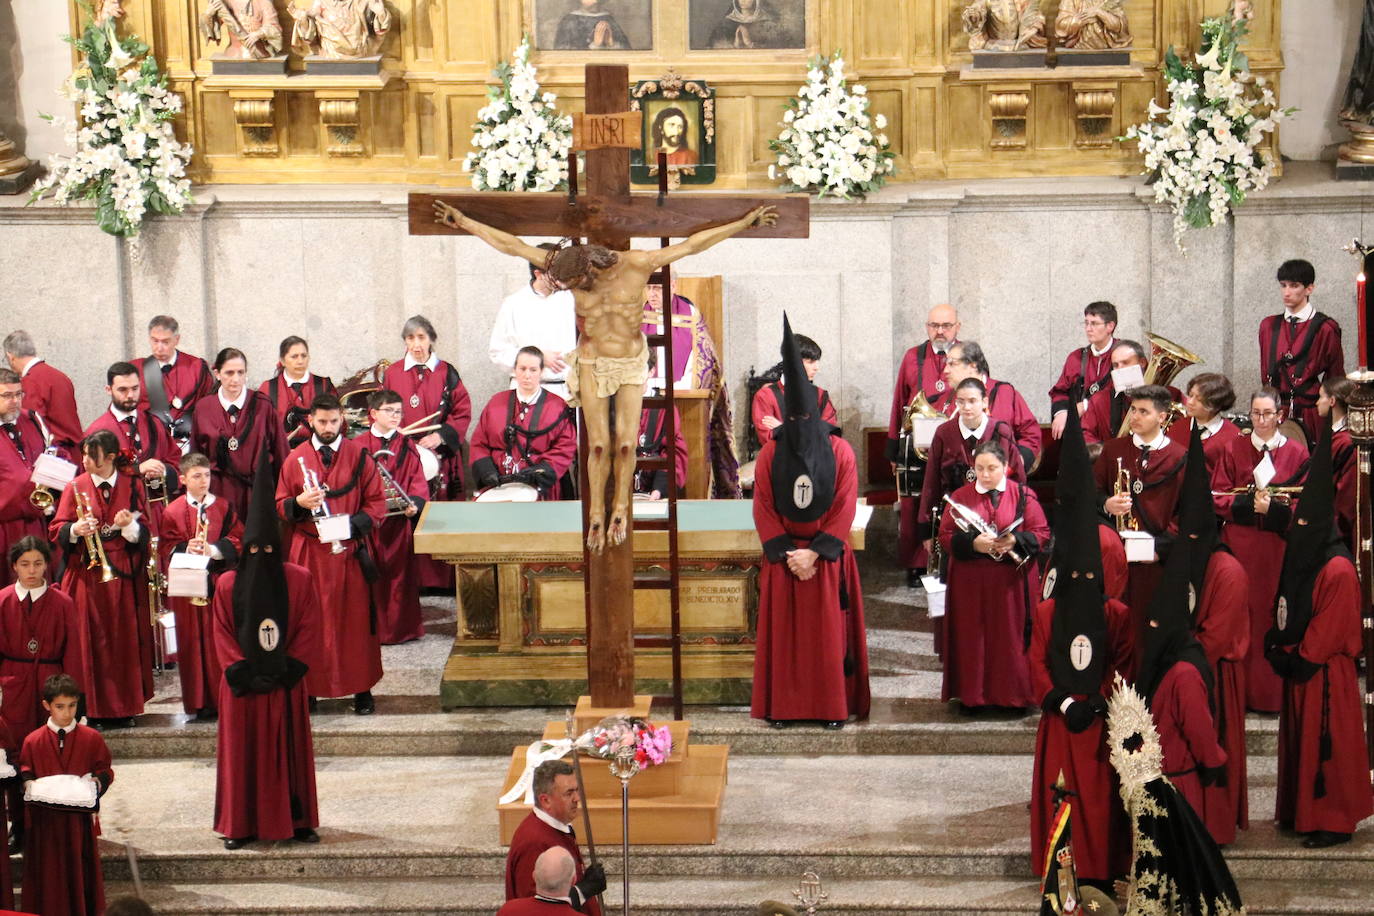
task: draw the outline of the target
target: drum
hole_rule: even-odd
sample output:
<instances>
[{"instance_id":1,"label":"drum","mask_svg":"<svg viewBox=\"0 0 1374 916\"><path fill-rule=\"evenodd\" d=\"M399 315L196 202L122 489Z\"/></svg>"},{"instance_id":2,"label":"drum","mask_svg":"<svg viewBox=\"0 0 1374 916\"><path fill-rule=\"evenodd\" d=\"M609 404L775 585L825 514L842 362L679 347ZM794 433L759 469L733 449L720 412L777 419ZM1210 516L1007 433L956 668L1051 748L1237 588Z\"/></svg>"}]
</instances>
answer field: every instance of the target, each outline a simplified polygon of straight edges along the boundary
<instances>
[{"instance_id":1,"label":"drum","mask_svg":"<svg viewBox=\"0 0 1374 916\"><path fill-rule=\"evenodd\" d=\"M474 502L503 503L521 503L536 502L540 496L537 489L531 485L519 482L511 482L482 490L476 496Z\"/></svg>"},{"instance_id":2,"label":"drum","mask_svg":"<svg viewBox=\"0 0 1374 916\"><path fill-rule=\"evenodd\" d=\"M435 481L440 476L440 460L436 453L432 450L417 444L415 447L420 459L424 478L428 481Z\"/></svg>"},{"instance_id":3,"label":"drum","mask_svg":"<svg viewBox=\"0 0 1374 916\"><path fill-rule=\"evenodd\" d=\"M1278 430L1286 438L1297 442L1301 444L1305 447L1311 447L1306 433L1301 424L1293 419L1288 419L1279 425Z\"/></svg>"}]
</instances>

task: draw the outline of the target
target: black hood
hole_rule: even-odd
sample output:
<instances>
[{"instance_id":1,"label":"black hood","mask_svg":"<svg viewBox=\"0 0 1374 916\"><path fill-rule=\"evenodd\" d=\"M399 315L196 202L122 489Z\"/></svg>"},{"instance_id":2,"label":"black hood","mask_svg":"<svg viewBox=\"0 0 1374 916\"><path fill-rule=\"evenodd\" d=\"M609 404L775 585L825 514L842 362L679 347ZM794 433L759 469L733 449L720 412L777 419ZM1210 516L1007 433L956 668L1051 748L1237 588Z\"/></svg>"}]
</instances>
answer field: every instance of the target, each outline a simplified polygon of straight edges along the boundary
<instances>
[{"instance_id":1,"label":"black hood","mask_svg":"<svg viewBox=\"0 0 1374 916\"><path fill-rule=\"evenodd\" d=\"M1212 553L1220 543L1217 517L1211 491L1211 475L1207 468L1200 427L1194 425L1191 435L1186 467L1179 499L1179 531L1177 543L1188 541L1191 547L1188 579L1192 586L1192 605L1201 600L1206 572Z\"/></svg>"},{"instance_id":2,"label":"black hood","mask_svg":"<svg viewBox=\"0 0 1374 916\"><path fill-rule=\"evenodd\" d=\"M781 350L783 373L782 425L771 432L775 447L770 470L774 507L786 520L808 522L818 520L828 511L834 499L835 473L834 453L829 438L835 428L820 418L817 390L808 378L785 312Z\"/></svg>"},{"instance_id":3,"label":"black hood","mask_svg":"<svg viewBox=\"0 0 1374 916\"><path fill-rule=\"evenodd\" d=\"M1108 661L1108 644L1101 549L1099 540L1095 482L1078 412L1070 408L1061 444L1060 462L1056 488L1057 502L1050 579L1046 584L1046 597L1054 597L1055 604L1048 658L1054 686L1074 694L1096 695L1100 692Z\"/></svg>"},{"instance_id":4,"label":"black hood","mask_svg":"<svg viewBox=\"0 0 1374 916\"><path fill-rule=\"evenodd\" d=\"M1332 466L1332 426L1328 421L1323 423L1317 448L1312 455L1307 476L1289 528L1274 617L1278 645L1295 645L1303 638L1312 613L1312 597L1316 576L1333 556L1350 556L1336 525L1335 510L1335 487Z\"/></svg>"},{"instance_id":5,"label":"black hood","mask_svg":"<svg viewBox=\"0 0 1374 916\"><path fill-rule=\"evenodd\" d=\"M285 673L287 664L286 645L289 599L280 532L275 505L275 479L268 454L264 452L259 461L251 493L237 572L232 592L235 627L239 645L252 676L277 679Z\"/></svg>"}]
</instances>

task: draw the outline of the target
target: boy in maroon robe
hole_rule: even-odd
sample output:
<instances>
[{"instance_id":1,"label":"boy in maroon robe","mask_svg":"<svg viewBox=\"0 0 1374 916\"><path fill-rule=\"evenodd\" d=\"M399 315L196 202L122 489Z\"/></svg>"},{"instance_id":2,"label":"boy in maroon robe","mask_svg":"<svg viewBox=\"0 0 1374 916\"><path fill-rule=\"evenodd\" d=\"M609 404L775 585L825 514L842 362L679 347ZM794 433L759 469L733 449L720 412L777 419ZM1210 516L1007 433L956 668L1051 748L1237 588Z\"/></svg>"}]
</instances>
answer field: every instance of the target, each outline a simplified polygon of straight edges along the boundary
<instances>
[{"instance_id":1,"label":"boy in maroon robe","mask_svg":"<svg viewBox=\"0 0 1374 916\"><path fill-rule=\"evenodd\" d=\"M400 493L409 498L409 506L396 494L388 493L388 514L370 536L370 543L379 574L372 585L374 603L377 609L379 639L384 646L415 640L424 635L413 548L413 527L428 498L428 488L418 454L409 439L397 432L403 412L400 395L384 389L370 394L368 399L371 427L353 439L374 457L379 468L385 468Z\"/></svg>"},{"instance_id":2,"label":"boy in maroon robe","mask_svg":"<svg viewBox=\"0 0 1374 916\"><path fill-rule=\"evenodd\" d=\"M1360 821L1374 813L1366 756L1364 711L1356 662L1361 650L1361 583L1335 523L1331 449L1333 429L1327 424L1322 433L1290 528L1272 629L1265 635L1265 657L1285 681L1279 735L1276 817L1280 827L1306 835L1302 845L1307 848L1324 848L1348 841Z\"/></svg>"},{"instance_id":3,"label":"boy in maroon robe","mask_svg":"<svg viewBox=\"0 0 1374 916\"><path fill-rule=\"evenodd\" d=\"M80 420L72 381L68 376L38 356L31 336L23 330L16 330L5 337L3 347L9 367L21 376L25 394L25 408L41 415L51 432L52 442L63 456L71 460L77 456L83 428Z\"/></svg>"},{"instance_id":4,"label":"boy in maroon robe","mask_svg":"<svg viewBox=\"0 0 1374 916\"><path fill-rule=\"evenodd\" d=\"M76 610L74 630L81 648L81 677L87 685L84 708L94 723L102 727L130 727L153 694L152 663L153 647L145 569L149 531L140 520L145 512L132 471L112 432L103 429L88 435L82 444L85 471L66 487L49 529L49 537L63 553L65 569L60 588L73 599ZM90 544L101 546L112 578L106 580L98 550L93 556ZM80 493L84 504L79 510L76 494Z\"/></svg>"},{"instance_id":5,"label":"boy in maroon robe","mask_svg":"<svg viewBox=\"0 0 1374 916\"><path fill-rule=\"evenodd\" d=\"M11 370L0 368L0 555L7 556L11 545L27 535L43 536L46 528L46 514L29 500L35 489L30 480L35 462L48 446L48 433L37 413L23 408L25 394L18 375ZM0 569L0 587L12 581L9 568Z\"/></svg>"},{"instance_id":6,"label":"boy in maroon robe","mask_svg":"<svg viewBox=\"0 0 1374 916\"><path fill-rule=\"evenodd\" d=\"M140 386L139 408L157 415L170 429L177 440L185 441L191 433L191 414L196 402L213 392L215 383L205 359L178 350L180 338L178 321L170 315L159 315L151 319L148 326L148 339L152 354L140 360L134 360Z\"/></svg>"},{"instance_id":7,"label":"boy in maroon robe","mask_svg":"<svg viewBox=\"0 0 1374 916\"><path fill-rule=\"evenodd\" d=\"M575 425L565 400L541 387L544 354L536 348L527 346L518 351L513 372L516 388L495 394L482 411L471 442L473 478L477 486L484 489L511 482L524 483L537 488L540 499L559 499L558 482L571 466L577 450Z\"/></svg>"},{"instance_id":8,"label":"boy in maroon robe","mask_svg":"<svg viewBox=\"0 0 1374 916\"><path fill-rule=\"evenodd\" d=\"M150 411L139 407L141 385L135 366L120 361L107 368L107 392L111 399L110 408L98 416L85 431L87 436L101 429L115 434L118 449L133 456L147 496L148 524L154 534L159 533L162 514L167 504L176 494L176 468L182 454L166 423Z\"/></svg>"},{"instance_id":9,"label":"boy in maroon robe","mask_svg":"<svg viewBox=\"0 0 1374 916\"><path fill-rule=\"evenodd\" d=\"M382 677L382 667L375 608L367 577L377 574L365 538L385 516L386 500L373 457L359 443L342 437L343 416L338 398L323 394L312 403L309 421L313 435L291 452L277 482L276 497L279 515L288 523L287 560L310 570L322 612L322 648L308 675L307 688L311 697L354 696L354 713L370 716L376 707L370 690ZM347 538L321 542L316 520L326 525L326 516L346 516Z\"/></svg>"},{"instance_id":10,"label":"boy in maroon robe","mask_svg":"<svg viewBox=\"0 0 1374 916\"><path fill-rule=\"evenodd\" d=\"M1090 465L1077 412L1071 410L1066 417L1057 487L1054 552L1046 582L1047 597L1035 611L1030 652L1031 685L1043 711L1037 732L1031 802L1031 860L1036 876L1043 876L1047 837L1055 814L1057 786L1074 794L1075 863L1079 879L1109 890L1112 877L1122 871L1128 845L1122 808L1106 747L1106 695L1116 674L1122 671L1130 656L1129 613L1124 603L1103 596L1103 570Z\"/></svg>"},{"instance_id":11,"label":"boy in maroon robe","mask_svg":"<svg viewBox=\"0 0 1374 916\"><path fill-rule=\"evenodd\" d=\"M288 450L286 437L266 396L246 387L246 358L240 350L225 347L215 358L215 373L219 383L218 391L201 399L194 408L190 448L209 458L214 469L213 492L232 506L240 519L246 514L250 489L258 456L268 454L275 472L279 472Z\"/></svg>"},{"instance_id":12,"label":"boy in maroon robe","mask_svg":"<svg viewBox=\"0 0 1374 916\"><path fill-rule=\"evenodd\" d=\"M536 893L535 863L542 854L553 847L567 850L574 863L574 883L570 889L570 902L574 908L591 916L601 916L601 903L597 896L606 889L605 872L599 862L585 870L573 825L581 809L582 802L573 764L562 759L546 761L537 767L533 778L534 808L519 825L513 836L505 867L505 891L507 901L530 897Z\"/></svg>"},{"instance_id":13,"label":"boy in maroon robe","mask_svg":"<svg viewBox=\"0 0 1374 916\"><path fill-rule=\"evenodd\" d=\"M786 420L765 445L757 461L753 515L763 549L751 715L781 727L794 720L820 720L830 729L839 729L849 717L867 718L870 702L866 637L858 569L848 538L856 509L857 479L852 449L819 414L818 403L785 315L783 342Z\"/></svg>"},{"instance_id":14,"label":"boy in maroon robe","mask_svg":"<svg viewBox=\"0 0 1374 916\"><path fill-rule=\"evenodd\" d=\"M98 731L75 721L81 689L71 675L61 674L48 677L43 686L43 704L49 715L48 721L25 737L19 759L19 778L25 783L26 823L24 850L25 871L22 898L25 911L46 916L97 916L104 911L104 889L98 846L98 798L107 791L115 778L109 749ZM35 782L51 776L75 776L93 784L97 800L94 808L62 807L32 799L35 794L49 795Z\"/></svg>"},{"instance_id":15,"label":"boy in maroon robe","mask_svg":"<svg viewBox=\"0 0 1374 916\"><path fill-rule=\"evenodd\" d=\"M308 696L302 679L318 654L322 618L308 570L284 561L272 496L273 475L265 455L260 460L243 539L244 550L238 568L225 573L217 584L213 604L213 641L222 676L218 684L219 711L215 816L214 830L221 835L226 849L238 849L253 839L268 841L291 839L315 844L319 821Z\"/></svg>"},{"instance_id":16,"label":"boy in maroon robe","mask_svg":"<svg viewBox=\"0 0 1374 916\"><path fill-rule=\"evenodd\" d=\"M773 431L783 424L784 378L760 388L754 395L751 406L751 419L760 447L770 440ZM822 351L817 343L805 335L797 335L796 339L808 380L817 395L821 420L833 426L839 427L837 412L827 390L814 385L814 379L819 370Z\"/></svg>"},{"instance_id":17,"label":"boy in maroon robe","mask_svg":"<svg viewBox=\"0 0 1374 916\"><path fill-rule=\"evenodd\" d=\"M1177 501L1187 457L1186 449L1168 438L1163 429L1173 399L1165 387L1149 385L1135 388L1129 392L1130 408L1128 413L1131 434L1107 441L1093 466L1100 509L1109 522L1121 518L1133 518L1138 529L1153 537L1153 560L1129 563L1126 602L1131 609L1134 645L1139 646L1143 638L1148 604L1160 577L1161 567L1176 532ZM1115 494L1119 470L1129 473L1131 485L1127 492Z\"/></svg>"},{"instance_id":18,"label":"boy in maroon robe","mask_svg":"<svg viewBox=\"0 0 1374 916\"><path fill-rule=\"evenodd\" d=\"M292 448L309 436L310 430L305 421L311 401L320 394L336 394L335 386L330 378L313 374L309 371L310 355L308 343L301 337L293 335L285 338L279 346L279 360L276 373L260 385L259 391L267 397L278 417L287 436L288 448Z\"/></svg>"},{"instance_id":19,"label":"boy in maroon robe","mask_svg":"<svg viewBox=\"0 0 1374 916\"><path fill-rule=\"evenodd\" d=\"M1264 318L1259 325L1260 374L1265 384L1278 390L1285 413L1301 424L1310 442L1318 437L1320 423L1316 406L1321 380L1330 377L1339 377L1345 375L1340 326L1333 318L1315 309L1309 301L1315 285L1315 269L1306 260L1289 260L1280 265L1277 275L1284 312Z\"/></svg>"},{"instance_id":20,"label":"boy in maroon robe","mask_svg":"<svg viewBox=\"0 0 1374 916\"><path fill-rule=\"evenodd\" d=\"M1110 382L1111 353L1118 342L1114 336L1118 321L1116 306L1106 301L1094 301L1085 308L1083 325L1086 337L1086 345L1068 353L1059 378L1049 391L1052 418L1051 435L1057 439L1062 437L1069 409L1076 409L1081 415L1086 408L1086 400L1072 401L1071 392L1077 387L1082 399L1089 399Z\"/></svg>"},{"instance_id":21,"label":"boy in maroon robe","mask_svg":"<svg viewBox=\"0 0 1374 916\"><path fill-rule=\"evenodd\" d=\"M925 549L921 545L916 528L916 516L926 464L918 459L910 469L898 468L904 415L919 392L934 410L943 411L952 399L953 391L945 381L944 372L947 351L957 341L960 324L956 311L949 305L943 304L931 308L924 326L928 339L906 351L899 367L891 405L886 452L895 474L907 474L906 482L901 488L907 495L900 496L898 561L908 572L908 588L920 585L920 573L926 565Z\"/></svg>"},{"instance_id":22,"label":"boy in maroon robe","mask_svg":"<svg viewBox=\"0 0 1374 916\"><path fill-rule=\"evenodd\" d=\"M242 532L241 517L230 503L212 493L213 472L209 459L203 454L193 452L181 460L179 477L185 493L172 502L165 513L160 551L165 572L174 554L183 552L210 556L207 595L213 598L217 577L237 563ZM215 654L208 602L195 605L192 598L167 596L165 606L174 613L178 652L177 671L181 687L183 710L201 721L213 720L216 716L218 687L222 671Z\"/></svg>"}]
</instances>

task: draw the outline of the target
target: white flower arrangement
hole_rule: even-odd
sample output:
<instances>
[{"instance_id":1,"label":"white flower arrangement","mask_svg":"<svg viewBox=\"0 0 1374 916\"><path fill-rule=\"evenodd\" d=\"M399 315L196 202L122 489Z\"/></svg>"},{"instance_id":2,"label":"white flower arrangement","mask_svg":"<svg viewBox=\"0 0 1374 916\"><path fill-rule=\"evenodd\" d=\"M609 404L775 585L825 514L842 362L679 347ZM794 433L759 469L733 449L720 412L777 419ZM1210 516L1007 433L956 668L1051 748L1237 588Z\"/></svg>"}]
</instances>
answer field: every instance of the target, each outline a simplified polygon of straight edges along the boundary
<instances>
[{"instance_id":1,"label":"white flower arrangement","mask_svg":"<svg viewBox=\"0 0 1374 916\"><path fill-rule=\"evenodd\" d=\"M113 16L98 22L89 22L80 38L66 38L84 57L84 64L74 71L58 92L63 98L79 106L79 119L45 115L45 119L64 127L74 155L49 157L49 175L35 185L29 203L48 196L60 204L89 200L95 204L97 223L107 234L135 238L148 211L165 214L181 213L191 200L190 183L184 173L192 148L176 141L171 121L183 110L180 96L166 89L166 78L144 43L135 36L118 38Z\"/></svg>"},{"instance_id":2,"label":"white flower arrangement","mask_svg":"<svg viewBox=\"0 0 1374 916\"><path fill-rule=\"evenodd\" d=\"M1150 101L1148 121L1129 128L1122 140L1134 139L1145 158L1145 172L1154 176L1155 201L1169 204L1173 211L1175 244L1182 250L1182 239L1188 228L1206 228L1224 223L1235 206L1243 202L1248 192L1265 188L1274 168L1270 152L1257 149L1264 137L1296 109L1278 109L1276 97L1263 78L1252 78L1245 55L1236 47L1247 31L1246 19L1223 15L1202 21L1202 49L1195 57L1196 65L1185 64L1170 47L1165 56L1164 74L1170 98L1167 110Z\"/></svg>"},{"instance_id":3,"label":"white flower arrangement","mask_svg":"<svg viewBox=\"0 0 1374 916\"><path fill-rule=\"evenodd\" d=\"M789 101L778 137L768 144L777 157L768 170L770 179L782 179L784 190L809 192L819 196L862 197L881 187L895 170L895 157L882 130L888 125L882 113L869 115L869 101L864 85L847 86L842 56L838 50L828 59L819 56L810 62L806 82Z\"/></svg>"},{"instance_id":4,"label":"white flower arrangement","mask_svg":"<svg viewBox=\"0 0 1374 916\"><path fill-rule=\"evenodd\" d=\"M464 158L463 169L472 173L472 185L476 190L528 191L554 191L566 186L568 171L567 159L572 142L571 118L559 114L555 106L556 96L550 92L541 93L534 66L529 63L530 43L527 35L514 53L510 63L504 63L493 72L502 85L488 89L488 104L478 112L479 121L474 126L474 150Z\"/></svg>"}]
</instances>

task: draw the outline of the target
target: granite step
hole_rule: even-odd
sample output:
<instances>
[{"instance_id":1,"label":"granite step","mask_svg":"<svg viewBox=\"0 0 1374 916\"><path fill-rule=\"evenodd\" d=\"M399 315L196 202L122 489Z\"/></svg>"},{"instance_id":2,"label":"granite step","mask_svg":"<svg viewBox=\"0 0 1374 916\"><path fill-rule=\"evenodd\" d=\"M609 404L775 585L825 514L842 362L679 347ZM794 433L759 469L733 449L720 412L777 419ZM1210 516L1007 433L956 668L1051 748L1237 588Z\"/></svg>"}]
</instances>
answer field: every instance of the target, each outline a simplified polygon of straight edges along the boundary
<instances>
[{"instance_id":1,"label":"granite step","mask_svg":"<svg viewBox=\"0 0 1374 916\"><path fill-rule=\"evenodd\" d=\"M503 901L501 889L481 880L456 878L382 882L366 878L325 881L303 880L166 884L145 888L146 898L160 916L277 914L296 913L324 916L365 913L448 914L455 916L491 916ZM1030 880L932 877L898 880L870 879L827 879L822 875L826 895L821 913L863 913L872 916L992 916L996 914L1037 912L1039 886ZM737 916L755 913L758 903L767 898L791 903L798 876L771 878L745 877L706 881L692 878L636 878L630 888L630 911L658 916ZM1249 914L1331 914L1367 914L1374 895L1374 880L1297 882L1251 878L1238 883ZM621 911L621 886L615 881L604 897L606 914ZM130 885L115 882L107 888L111 895L130 892Z\"/></svg>"}]
</instances>

